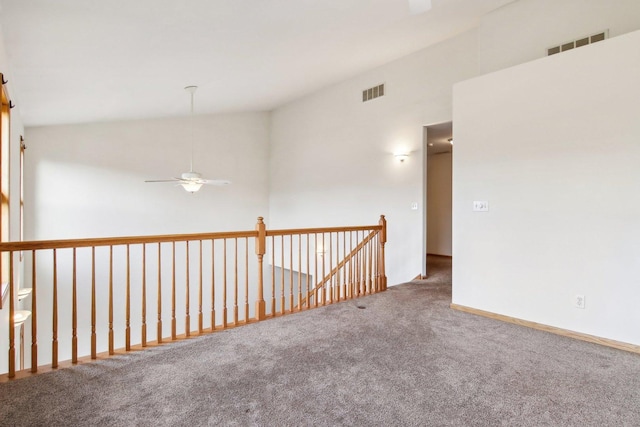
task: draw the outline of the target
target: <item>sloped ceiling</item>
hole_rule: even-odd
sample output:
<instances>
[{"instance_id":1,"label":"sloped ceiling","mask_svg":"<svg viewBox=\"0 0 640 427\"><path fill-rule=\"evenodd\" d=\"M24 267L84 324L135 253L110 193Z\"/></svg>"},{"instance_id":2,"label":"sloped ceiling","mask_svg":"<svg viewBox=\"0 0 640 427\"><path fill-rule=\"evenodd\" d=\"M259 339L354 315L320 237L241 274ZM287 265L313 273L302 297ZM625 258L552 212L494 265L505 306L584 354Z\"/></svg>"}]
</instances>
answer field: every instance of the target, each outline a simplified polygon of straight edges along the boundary
<instances>
[{"instance_id":1,"label":"sloped ceiling","mask_svg":"<svg viewBox=\"0 0 640 427\"><path fill-rule=\"evenodd\" d=\"M182 87L189 85L200 86L196 100L196 113L211 113L270 110L309 93L411 53L473 28L484 14L514 0L431 0L431 10L412 15L409 0L102 0L0 0L0 23L9 64L12 95L26 126L119 120L186 115L189 103Z\"/></svg>"}]
</instances>

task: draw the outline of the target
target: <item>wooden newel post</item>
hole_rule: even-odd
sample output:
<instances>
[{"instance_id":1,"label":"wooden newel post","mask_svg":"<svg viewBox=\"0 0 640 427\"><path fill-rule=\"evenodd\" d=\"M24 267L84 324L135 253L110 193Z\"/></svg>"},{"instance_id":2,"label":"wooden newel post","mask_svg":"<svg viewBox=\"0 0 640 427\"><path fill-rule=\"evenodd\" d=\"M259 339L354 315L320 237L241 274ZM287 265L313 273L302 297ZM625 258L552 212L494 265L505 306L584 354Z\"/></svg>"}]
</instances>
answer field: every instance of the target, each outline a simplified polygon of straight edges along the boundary
<instances>
[{"instance_id":1,"label":"wooden newel post","mask_svg":"<svg viewBox=\"0 0 640 427\"><path fill-rule=\"evenodd\" d=\"M265 309L265 303L263 291L263 258L266 251L266 229L263 221L263 217L258 217L258 221L256 227L258 234L256 238L255 248L258 259L258 292L256 304L256 311L255 316L256 320L262 320L266 318Z\"/></svg>"},{"instance_id":2,"label":"wooden newel post","mask_svg":"<svg viewBox=\"0 0 640 427\"><path fill-rule=\"evenodd\" d=\"M379 253L380 258L379 263L380 267L380 290L383 291L387 289L387 279L385 267L385 244L387 240L387 222L384 215L380 216L379 224L382 228L380 232L380 236L379 243L380 249Z\"/></svg>"}]
</instances>

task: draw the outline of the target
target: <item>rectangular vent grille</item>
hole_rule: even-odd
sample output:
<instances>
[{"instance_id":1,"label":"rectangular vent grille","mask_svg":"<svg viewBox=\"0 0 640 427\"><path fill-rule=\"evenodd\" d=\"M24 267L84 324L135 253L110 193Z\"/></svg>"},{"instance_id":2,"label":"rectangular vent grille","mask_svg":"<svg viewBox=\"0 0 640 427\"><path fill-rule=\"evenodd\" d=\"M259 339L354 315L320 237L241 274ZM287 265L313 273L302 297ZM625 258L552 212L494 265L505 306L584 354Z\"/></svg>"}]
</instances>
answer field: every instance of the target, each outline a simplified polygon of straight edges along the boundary
<instances>
[{"instance_id":1,"label":"rectangular vent grille","mask_svg":"<svg viewBox=\"0 0 640 427\"><path fill-rule=\"evenodd\" d=\"M556 46L547 49L547 55L550 56L555 54L584 46L598 42L606 39L608 35L608 29L600 33L585 37Z\"/></svg>"},{"instance_id":2,"label":"rectangular vent grille","mask_svg":"<svg viewBox=\"0 0 640 427\"><path fill-rule=\"evenodd\" d=\"M384 84L380 84L380 85L367 89L363 90L362 95L362 102L366 102L379 97L384 96Z\"/></svg>"}]
</instances>

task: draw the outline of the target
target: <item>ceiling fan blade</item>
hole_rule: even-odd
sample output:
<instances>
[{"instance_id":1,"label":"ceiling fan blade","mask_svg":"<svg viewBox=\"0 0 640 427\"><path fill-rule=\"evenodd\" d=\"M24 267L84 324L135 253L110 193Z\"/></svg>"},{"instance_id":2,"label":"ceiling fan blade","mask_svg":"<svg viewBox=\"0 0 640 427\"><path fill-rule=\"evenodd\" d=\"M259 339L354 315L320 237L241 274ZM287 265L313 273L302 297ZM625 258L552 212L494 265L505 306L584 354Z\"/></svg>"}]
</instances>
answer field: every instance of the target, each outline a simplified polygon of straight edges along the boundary
<instances>
[{"instance_id":1,"label":"ceiling fan blade","mask_svg":"<svg viewBox=\"0 0 640 427\"><path fill-rule=\"evenodd\" d=\"M409 4L409 7L411 15L417 15L429 11L432 7L432 0L408 0Z\"/></svg>"},{"instance_id":2,"label":"ceiling fan blade","mask_svg":"<svg viewBox=\"0 0 640 427\"><path fill-rule=\"evenodd\" d=\"M208 179L203 179L202 182L204 184L210 185L225 186L231 184L231 181L223 179L216 179L212 180Z\"/></svg>"},{"instance_id":3,"label":"ceiling fan blade","mask_svg":"<svg viewBox=\"0 0 640 427\"><path fill-rule=\"evenodd\" d=\"M144 182L150 183L154 183L171 182L177 182L181 180L177 179L166 179L164 180L145 180Z\"/></svg>"}]
</instances>

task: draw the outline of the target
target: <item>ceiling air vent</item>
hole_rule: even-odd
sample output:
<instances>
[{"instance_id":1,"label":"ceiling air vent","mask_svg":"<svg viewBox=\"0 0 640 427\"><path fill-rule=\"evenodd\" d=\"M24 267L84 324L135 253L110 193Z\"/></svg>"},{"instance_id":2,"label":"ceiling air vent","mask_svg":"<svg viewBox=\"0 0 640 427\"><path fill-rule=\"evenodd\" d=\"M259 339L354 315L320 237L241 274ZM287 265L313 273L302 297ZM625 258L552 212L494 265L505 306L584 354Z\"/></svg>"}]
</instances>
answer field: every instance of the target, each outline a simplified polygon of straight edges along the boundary
<instances>
[{"instance_id":1,"label":"ceiling air vent","mask_svg":"<svg viewBox=\"0 0 640 427\"><path fill-rule=\"evenodd\" d=\"M549 56L572 49L577 48L598 42L604 40L608 37L608 30L589 36L561 44L561 45L552 47L547 49L547 55Z\"/></svg>"},{"instance_id":2,"label":"ceiling air vent","mask_svg":"<svg viewBox=\"0 0 640 427\"><path fill-rule=\"evenodd\" d=\"M370 88L363 90L362 95L362 102L366 102L379 97L384 96L384 84L380 84L380 85Z\"/></svg>"}]
</instances>

